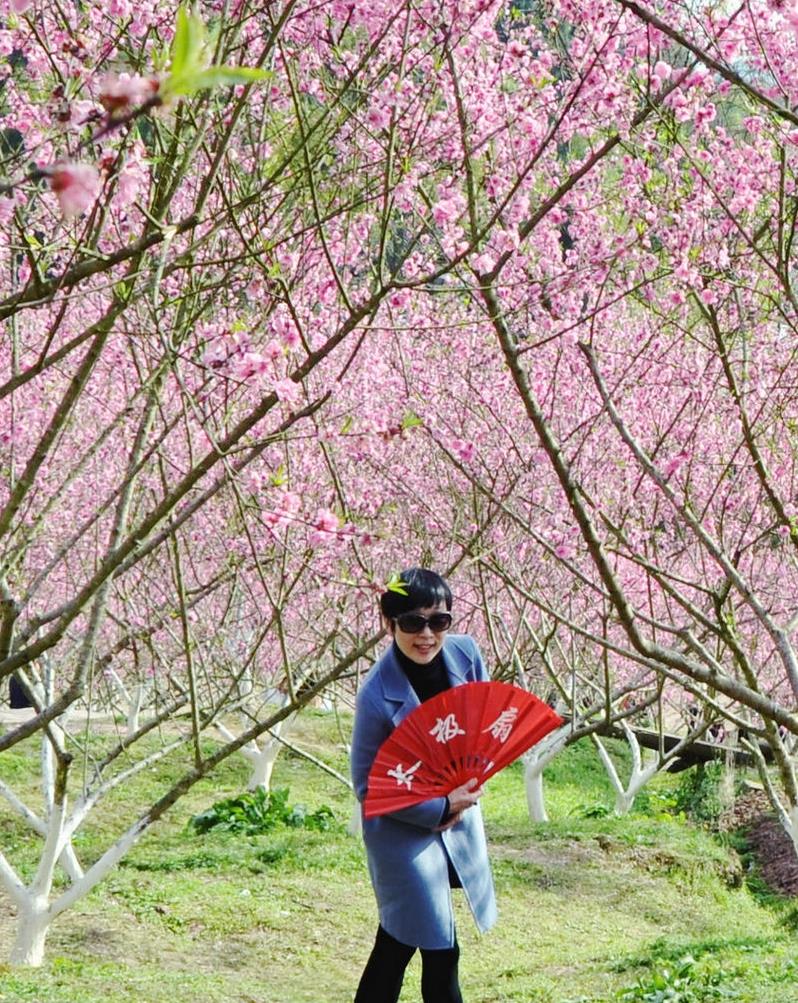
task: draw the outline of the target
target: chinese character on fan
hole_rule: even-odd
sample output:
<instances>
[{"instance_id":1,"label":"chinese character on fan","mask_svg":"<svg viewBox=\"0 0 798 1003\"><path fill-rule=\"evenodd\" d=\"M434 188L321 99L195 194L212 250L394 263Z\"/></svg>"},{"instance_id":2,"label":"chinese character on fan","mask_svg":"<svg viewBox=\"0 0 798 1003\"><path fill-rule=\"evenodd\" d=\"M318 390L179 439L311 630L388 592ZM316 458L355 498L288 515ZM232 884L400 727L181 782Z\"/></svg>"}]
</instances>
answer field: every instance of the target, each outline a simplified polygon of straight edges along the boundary
<instances>
[{"instance_id":1,"label":"chinese character on fan","mask_svg":"<svg viewBox=\"0 0 798 1003\"><path fill-rule=\"evenodd\" d=\"M467 734L460 727L453 712L445 718L438 718L435 726L430 730L429 734L433 735L439 743L447 743L457 736Z\"/></svg>"},{"instance_id":2,"label":"chinese character on fan","mask_svg":"<svg viewBox=\"0 0 798 1003\"><path fill-rule=\"evenodd\" d=\"M506 742L514 726L518 713L518 709L514 707L510 707L502 712L496 720L487 728L483 731L490 731L493 737L497 739L502 743Z\"/></svg>"},{"instance_id":3,"label":"chinese character on fan","mask_svg":"<svg viewBox=\"0 0 798 1003\"><path fill-rule=\"evenodd\" d=\"M420 760L412 766L405 769L399 762L394 769L387 771L387 775L395 778L399 787L404 783L409 791L415 778L414 774L418 768L423 764Z\"/></svg>"}]
</instances>

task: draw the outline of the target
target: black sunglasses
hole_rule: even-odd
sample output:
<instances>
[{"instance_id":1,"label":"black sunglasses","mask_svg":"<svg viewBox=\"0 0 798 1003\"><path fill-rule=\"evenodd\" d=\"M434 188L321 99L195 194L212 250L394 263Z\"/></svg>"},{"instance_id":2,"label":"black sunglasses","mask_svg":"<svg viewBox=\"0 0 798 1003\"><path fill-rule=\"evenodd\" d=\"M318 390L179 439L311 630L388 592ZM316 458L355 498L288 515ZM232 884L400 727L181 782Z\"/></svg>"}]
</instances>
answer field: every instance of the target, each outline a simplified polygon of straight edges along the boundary
<instances>
[{"instance_id":1,"label":"black sunglasses","mask_svg":"<svg viewBox=\"0 0 798 1003\"><path fill-rule=\"evenodd\" d=\"M413 634L423 631L427 625L433 633L439 633L447 631L450 627L453 619L451 613L445 612L433 613L429 618L417 613L403 613L393 619L402 632Z\"/></svg>"}]
</instances>

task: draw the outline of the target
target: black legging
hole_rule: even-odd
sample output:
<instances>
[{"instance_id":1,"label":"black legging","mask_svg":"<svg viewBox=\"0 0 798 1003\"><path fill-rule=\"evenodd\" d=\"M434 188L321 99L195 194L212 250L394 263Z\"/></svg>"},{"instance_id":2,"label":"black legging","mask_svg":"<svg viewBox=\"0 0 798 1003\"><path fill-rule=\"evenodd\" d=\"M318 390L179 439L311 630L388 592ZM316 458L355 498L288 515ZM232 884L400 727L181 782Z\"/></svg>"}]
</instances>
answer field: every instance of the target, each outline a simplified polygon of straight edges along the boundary
<instances>
[{"instance_id":1,"label":"black legging","mask_svg":"<svg viewBox=\"0 0 798 1003\"><path fill-rule=\"evenodd\" d=\"M398 942L379 925L374 946L362 976L354 1003L397 1003L400 993L406 967L417 948ZM456 941L452 948L439 950L421 949L422 963L422 1000L426 1003L463 1003L458 980L459 947Z\"/></svg>"}]
</instances>

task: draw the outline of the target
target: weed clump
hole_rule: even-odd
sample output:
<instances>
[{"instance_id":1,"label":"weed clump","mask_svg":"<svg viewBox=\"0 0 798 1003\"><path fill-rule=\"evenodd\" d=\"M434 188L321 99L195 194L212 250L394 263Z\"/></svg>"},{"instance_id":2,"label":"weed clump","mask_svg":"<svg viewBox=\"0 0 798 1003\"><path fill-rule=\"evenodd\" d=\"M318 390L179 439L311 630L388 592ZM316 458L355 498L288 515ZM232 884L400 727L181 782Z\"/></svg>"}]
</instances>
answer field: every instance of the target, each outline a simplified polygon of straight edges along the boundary
<instances>
[{"instance_id":1,"label":"weed clump","mask_svg":"<svg viewBox=\"0 0 798 1003\"><path fill-rule=\"evenodd\" d=\"M677 812L682 812L694 822L712 827L716 826L727 804L722 791L725 772L725 765L719 762L701 764L686 772L676 792L675 805Z\"/></svg>"},{"instance_id":2,"label":"weed clump","mask_svg":"<svg viewBox=\"0 0 798 1003\"><path fill-rule=\"evenodd\" d=\"M191 817L187 826L196 834L204 834L212 830L247 835L256 835L283 826L321 831L329 830L334 819L332 810L324 805L311 813L303 804L289 805L289 788L282 788L269 792L259 789L219 801L206 810Z\"/></svg>"}]
</instances>

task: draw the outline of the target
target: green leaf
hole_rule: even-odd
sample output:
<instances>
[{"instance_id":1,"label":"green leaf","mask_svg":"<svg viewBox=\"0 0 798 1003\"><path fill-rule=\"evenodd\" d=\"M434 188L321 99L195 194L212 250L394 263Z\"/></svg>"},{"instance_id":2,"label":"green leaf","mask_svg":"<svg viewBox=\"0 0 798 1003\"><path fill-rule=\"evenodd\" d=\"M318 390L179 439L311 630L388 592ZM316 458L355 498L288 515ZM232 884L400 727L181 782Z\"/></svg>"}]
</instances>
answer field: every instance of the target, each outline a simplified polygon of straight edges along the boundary
<instances>
[{"instance_id":1,"label":"green leaf","mask_svg":"<svg viewBox=\"0 0 798 1003\"><path fill-rule=\"evenodd\" d=\"M205 39L205 29L204 24L198 16L189 12L185 6L178 9L176 28L171 50L171 73L173 77L179 77L185 74L189 74L201 65L201 57Z\"/></svg>"},{"instance_id":2,"label":"green leaf","mask_svg":"<svg viewBox=\"0 0 798 1003\"><path fill-rule=\"evenodd\" d=\"M400 426L403 431L415 427L423 426L423 421L419 416L412 412L406 412L401 421Z\"/></svg>"},{"instance_id":3,"label":"green leaf","mask_svg":"<svg viewBox=\"0 0 798 1003\"><path fill-rule=\"evenodd\" d=\"M245 83L250 83L267 79L270 75L269 71L246 67L236 67L220 65L178 74L174 73L168 77L162 86L161 91L167 95L183 96L191 94L200 90Z\"/></svg>"},{"instance_id":4,"label":"green leaf","mask_svg":"<svg viewBox=\"0 0 798 1003\"><path fill-rule=\"evenodd\" d=\"M219 65L209 67L198 74L199 87L208 88L262 81L272 77L270 71L257 68Z\"/></svg>"},{"instance_id":5,"label":"green leaf","mask_svg":"<svg viewBox=\"0 0 798 1003\"><path fill-rule=\"evenodd\" d=\"M407 588L408 583L404 582L398 573L394 572L385 586L385 590L395 592L404 596L408 595Z\"/></svg>"}]
</instances>

